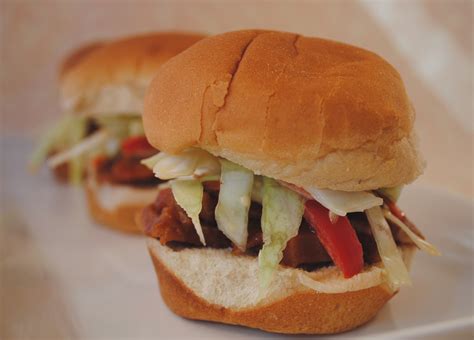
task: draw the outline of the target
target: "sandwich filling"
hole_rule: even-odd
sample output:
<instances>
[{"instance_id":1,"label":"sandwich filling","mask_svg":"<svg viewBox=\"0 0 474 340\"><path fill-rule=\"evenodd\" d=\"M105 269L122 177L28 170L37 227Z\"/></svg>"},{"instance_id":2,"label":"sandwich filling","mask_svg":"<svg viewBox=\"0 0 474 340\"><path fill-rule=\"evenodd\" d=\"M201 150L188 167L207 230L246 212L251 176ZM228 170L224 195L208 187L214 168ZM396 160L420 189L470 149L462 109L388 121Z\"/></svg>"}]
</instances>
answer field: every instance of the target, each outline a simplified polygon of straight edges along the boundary
<instances>
[{"instance_id":1,"label":"sandwich filling","mask_svg":"<svg viewBox=\"0 0 474 340\"><path fill-rule=\"evenodd\" d=\"M33 156L32 163L33 167L37 167L45 161L55 172L59 178L68 180L72 183L77 184L81 182L84 176L86 167L97 184L124 185L140 188L152 188L161 182L155 177L152 171L140 163L141 159L151 156L157 152L147 141L145 137L140 116L135 114L116 116L68 116L54 127L42 140Z\"/></svg>"},{"instance_id":2,"label":"sandwich filling","mask_svg":"<svg viewBox=\"0 0 474 340\"><path fill-rule=\"evenodd\" d=\"M268 288L278 264L310 271L327 266L335 265L347 279L357 275L367 266L379 262L383 263L385 276L390 287L395 290L411 281L398 247L406 245L414 245L434 255L439 254L435 247L427 242L396 204L400 190L396 188L361 192L345 192L314 188L300 188L288 183L256 174L249 170L227 160L218 158L201 149L189 149L178 155L172 155L162 152L143 161L161 180L171 180L160 191L155 201L144 209L141 220L145 233L171 248L196 247L228 248L237 256L258 256L260 288Z\"/></svg>"}]
</instances>

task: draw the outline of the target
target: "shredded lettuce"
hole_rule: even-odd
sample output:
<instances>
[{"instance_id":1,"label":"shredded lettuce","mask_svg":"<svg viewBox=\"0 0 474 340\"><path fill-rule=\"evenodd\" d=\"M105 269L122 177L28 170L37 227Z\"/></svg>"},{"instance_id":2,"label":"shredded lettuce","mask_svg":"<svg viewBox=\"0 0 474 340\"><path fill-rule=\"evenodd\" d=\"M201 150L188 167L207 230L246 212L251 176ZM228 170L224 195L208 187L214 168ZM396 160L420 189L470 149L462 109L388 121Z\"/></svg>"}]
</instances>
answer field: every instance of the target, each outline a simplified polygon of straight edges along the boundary
<instances>
[{"instance_id":1,"label":"shredded lettuce","mask_svg":"<svg viewBox=\"0 0 474 340\"><path fill-rule=\"evenodd\" d=\"M163 152L161 152L153 156L142 161L143 164L153 169L156 177L164 180L177 178L186 179L200 178L201 177L220 174L220 164L217 158L204 150L196 148L192 148L186 150L179 154L174 155Z\"/></svg>"},{"instance_id":2,"label":"shredded lettuce","mask_svg":"<svg viewBox=\"0 0 474 340\"><path fill-rule=\"evenodd\" d=\"M355 212L361 212L373 207L383 205L383 199L369 192L348 192L323 189L319 189L311 187L308 187L304 189L310 193L315 200L334 213L340 216L344 216L348 213Z\"/></svg>"},{"instance_id":3,"label":"shredded lettuce","mask_svg":"<svg viewBox=\"0 0 474 340\"><path fill-rule=\"evenodd\" d=\"M366 210L366 214L373 233L374 238L376 242L377 248L383 263L387 274L390 287L394 290L396 290L403 285L411 285L411 280L409 274L402 257L398 249L391 233L390 227L385 219L381 208L377 206Z\"/></svg>"},{"instance_id":4,"label":"shredded lettuce","mask_svg":"<svg viewBox=\"0 0 474 340\"><path fill-rule=\"evenodd\" d=\"M254 177L251 171L227 160L221 159L221 184L219 194L218 203L215 210L215 216L218 228L241 250L245 252L248 234L248 213L250 206Z\"/></svg>"},{"instance_id":5,"label":"shredded lettuce","mask_svg":"<svg viewBox=\"0 0 474 340\"><path fill-rule=\"evenodd\" d=\"M402 229L407 235L415 244L419 249L423 250L431 255L436 256L440 256L441 254L435 246L425 240L421 238L412 231L408 226L395 216L387 209L383 209L384 214L385 218L394 223Z\"/></svg>"},{"instance_id":6,"label":"shredded lettuce","mask_svg":"<svg viewBox=\"0 0 474 340\"><path fill-rule=\"evenodd\" d=\"M206 244L200 221L199 216L202 208L203 190L203 186L201 182L197 180L173 180L171 183L172 192L175 199L179 206L184 209L186 213L191 219L201 242L204 246Z\"/></svg>"},{"instance_id":7,"label":"shredded lettuce","mask_svg":"<svg viewBox=\"0 0 474 340\"><path fill-rule=\"evenodd\" d=\"M107 130L110 135L121 140L127 138L131 136L143 135L144 134L141 117L140 115L132 114L128 114L126 115L109 115L95 116L94 119L102 128Z\"/></svg>"},{"instance_id":8,"label":"shredded lettuce","mask_svg":"<svg viewBox=\"0 0 474 340\"><path fill-rule=\"evenodd\" d=\"M40 140L37 147L34 151L30 160L30 167L34 170L38 169L45 161L50 154L58 149L72 145L72 140L82 133L84 121L84 117L69 115L67 115L56 124L48 131L44 135Z\"/></svg>"},{"instance_id":9,"label":"shredded lettuce","mask_svg":"<svg viewBox=\"0 0 474 340\"><path fill-rule=\"evenodd\" d=\"M33 154L30 164L31 168L35 171L42 164L43 164L51 153L71 147L77 143L84 137L86 132L87 118L83 116L67 115L57 124L50 131L46 133L39 143L38 147ZM71 183L78 184L81 182L83 174L83 161L82 157L77 157L69 160L69 179Z\"/></svg>"},{"instance_id":10,"label":"shredded lettuce","mask_svg":"<svg viewBox=\"0 0 474 340\"><path fill-rule=\"evenodd\" d=\"M398 186L390 188L382 188L377 190L383 195L389 199L393 202L397 202L401 194L402 188L403 190L403 185L399 185L401 186Z\"/></svg>"},{"instance_id":11,"label":"shredded lettuce","mask_svg":"<svg viewBox=\"0 0 474 340\"><path fill-rule=\"evenodd\" d=\"M324 275L324 271L330 268L318 271L318 274L323 274L315 277L304 271L298 271L297 274L298 281L303 285L318 292L332 294L358 290L370 288L384 281L385 270L376 266L372 266L370 270L364 271L350 278L343 278L342 273L338 275Z\"/></svg>"},{"instance_id":12,"label":"shredded lettuce","mask_svg":"<svg viewBox=\"0 0 474 340\"><path fill-rule=\"evenodd\" d=\"M263 177L263 197L262 204L263 208L262 212L261 223L263 235L264 245L258 256L260 289L262 291L268 287L272 279L275 270L279 264L283 256L283 252L288 241L292 238L297 235L304 211L304 199L296 193L282 186L272 179Z\"/></svg>"},{"instance_id":13,"label":"shredded lettuce","mask_svg":"<svg viewBox=\"0 0 474 340\"><path fill-rule=\"evenodd\" d=\"M102 130L95 133L85 138L78 142L71 148L58 153L48 159L47 163L49 167L53 168L63 163L73 160L77 159L81 156L99 147L104 144L107 140L107 135L106 131Z\"/></svg>"},{"instance_id":14,"label":"shredded lettuce","mask_svg":"<svg viewBox=\"0 0 474 340\"><path fill-rule=\"evenodd\" d=\"M155 165L160 159L163 156L160 156L161 152L149 157L141 160L141 164L145 165L145 166L151 170L153 170L153 169Z\"/></svg>"},{"instance_id":15,"label":"shredded lettuce","mask_svg":"<svg viewBox=\"0 0 474 340\"><path fill-rule=\"evenodd\" d=\"M77 184L82 181L85 160L84 156L89 156L99 152L104 152L111 157L119 151L119 141L130 136L143 135L143 129L140 115L101 116L97 116L92 119L100 125L100 131L107 131L108 137L107 143L103 143L102 138L100 143L95 143L95 138L92 138L94 144L85 139L87 127L87 121L92 118L84 115L74 115L68 114L49 131L44 135L32 156L30 163L30 167L35 170L43 164L51 153L58 152L48 162L49 166L56 166L68 161L69 171L69 178L72 183Z\"/></svg>"},{"instance_id":16,"label":"shredded lettuce","mask_svg":"<svg viewBox=\"0 0 474 340\"><path fill-rule=\"evenodd\" d=\"M72 159L69 165L69 180L71 184L78 185L81 183L84 173L84 160L82 155L78 155L78 156ZM70 136L70 145L74 145L80 142L84 137L86 133L87 120L85 119L78 119L76 123L71 127Z\"/></svg>"},{"instance_id":17,"label":"shredded lettuce","mask_svg":"<svg viewBox=\"0 0 474 340\"><path fill-rule=\"evenodd\" d=\"M260 176L254 175L254 181L251 196L251 200L258 203L262 204L263 196L262 198L263 184L262 176Z\"/></svg>"},{"instance_id":18,"label":"shredded lettuce","mask_svg":"<svg viewBox=\"0 0 474 340\"><path fill-rule=\"evenodd\" d=\"M146 133L144 133L144 128L141 119L138 120L134 119L136 120L132 120L129 125L129 136L142 136Z\"/></svg>"}]
</instances>

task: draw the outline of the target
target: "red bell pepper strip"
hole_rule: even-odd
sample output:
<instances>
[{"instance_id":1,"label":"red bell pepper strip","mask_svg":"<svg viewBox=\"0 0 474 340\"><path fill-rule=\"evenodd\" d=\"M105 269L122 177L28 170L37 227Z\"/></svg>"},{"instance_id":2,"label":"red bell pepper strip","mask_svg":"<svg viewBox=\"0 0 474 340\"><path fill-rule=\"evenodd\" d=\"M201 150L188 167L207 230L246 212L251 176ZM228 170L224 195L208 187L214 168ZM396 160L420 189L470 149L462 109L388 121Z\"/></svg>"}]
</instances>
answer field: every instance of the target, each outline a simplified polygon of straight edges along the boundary
<instances>
[{"instance_id":1,"label":"red bell pepper strip","mask_svg":"<svg viewBox=\"0 0 474 340\"><path fill-rule=\"evenodd\" d=\"M314 229L319 239L337 267L341 270L345 278L349 278L357 274L362 270L364 265L363 254L363 250L360 242L348 218L344 216L340 216L332 223L329 217L329 210L324 207L315 200L310 200L305 203L305 209L304 216L306 220Z\"/></svg>"}]
</instances>

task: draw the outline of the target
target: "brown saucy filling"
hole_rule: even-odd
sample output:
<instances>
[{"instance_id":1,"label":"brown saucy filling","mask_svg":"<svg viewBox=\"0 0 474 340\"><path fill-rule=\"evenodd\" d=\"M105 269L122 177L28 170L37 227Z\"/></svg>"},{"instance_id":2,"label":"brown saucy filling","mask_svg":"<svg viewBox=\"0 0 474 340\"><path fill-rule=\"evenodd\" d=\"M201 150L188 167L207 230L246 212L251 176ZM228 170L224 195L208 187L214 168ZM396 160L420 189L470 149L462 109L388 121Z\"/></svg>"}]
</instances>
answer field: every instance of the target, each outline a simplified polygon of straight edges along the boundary
<instances>
[{"instance_id":1,"label":"brown saucy filling","mask_svg":"<svg viewBox=\"0 0 474 340\"><path fill-rule=\"evenodd\" d=\"M115 157L111 158L102 157L97 159L95 163L97 181L101 183L105 182L113 184L122 184L140 187L149 187L158 185L161 181L160 179L156 178L151 170L144 165L140 163L141 160L152 155L145 156L141 155L126 155L122 153L118 153Z\"/></svg>"},{"instance_id":2,"label":"brown saucy filling","mask_svg":"<svg viewBox=\"0 0 474 340\"><path fill-rule=\"evenodd\" d=\"M150 147L149 151L141 149L131 153L125 153L121 150L113 157L99 156L94 161L95 174L96 178L99 183L105 183L127 185L142 187L152 187L157 185L163 181L154 176L153 172L141 163L142 160L157 153L157 150ZM54 168L55 177L62 181L67 181L69 177L69 164L65 162ZM89 136L101 128L94 119L87 119L85 137ZM53 155L55 151L50 154Z\"/></svg>"},{"instance_id":3,"label":"brown saucy filling","mask_svg":"<svg viewBox=\"0 0 474 340\"><path fill-rule=\"evenodd\" d=\"M185 212L176 202L170 189L162 189L158 195L155 201L144 209L141 219L145 234L151 237L159 239L160 243L174 248L193 247L202 247L192 222ZM218 182L205 182L202 209L200 216L201 223L207 246L213 248L231 248L234 254L245 254L256 256L263 244L260 222L262 206L253 201L249 211L247 250L243 252L233 245L229 239L217 228L214 213L218 198L219 188ZM331 264L332 260L320 242L314 231L307 222L303 219L298 235L288 241L281 263L286 266L303 268L309 270ZM369 264L380 261L375 242L365 215L361 213L348 214L349 219L355 230L358 238L362 245L365 263ZM395 239L400 244L405 242Z\"/></svg>"}]
</instances>

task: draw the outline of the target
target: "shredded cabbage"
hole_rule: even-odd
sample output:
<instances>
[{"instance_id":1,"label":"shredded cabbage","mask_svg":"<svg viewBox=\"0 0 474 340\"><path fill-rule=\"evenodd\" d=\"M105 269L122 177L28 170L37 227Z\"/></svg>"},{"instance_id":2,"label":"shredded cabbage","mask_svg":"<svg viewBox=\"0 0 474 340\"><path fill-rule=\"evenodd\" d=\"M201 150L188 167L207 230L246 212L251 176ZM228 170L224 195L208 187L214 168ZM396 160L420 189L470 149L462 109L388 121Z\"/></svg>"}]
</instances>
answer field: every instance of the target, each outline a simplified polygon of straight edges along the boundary
<instances>
[{"instance_id":1,"label":"shredded cabbage","mask_svg":"<svg viewBox=\"0 0 474 340\"><path fill-rule=\"evenodd\" d=\"M142 136L145 134L143 125L141 119L137 120L132 120L129 125L129 136Z\"/></svg>"},{"instance_id":2,"label":"shredded cabbage","mask_svg":"<svg viewBox=\"0 0 474 340\"><path fill-rule=\"evenodd\" d=\"M394 223L402 229L415 244L418 248L425 251L431 255L436 256L440 256L441 254L435 246L424 240L417 235L405 224L388 210L387 209L383 209L384 214L385 218L389 220Z\"/></svg>"},{"instance_id":3,"label":"shredded cabbage","mask_svg":"<svg viewBox=\"0 0 474 340\"><path fill-rule=\"evenodd\" d=\"M158 153L152 156L141 160L141 164L145 165L145 166L151 170L153 170L153 169L155 165L159 160L162 156L159 155L162 153Z\"/></svg>"},{"instance_id":4,"label":"shredded cabbage","mask_svg":"<svg viewBox=\"0 0 474 340\"><path fill-rule=\"evenodd\" d=\"M34 171L41 166L45 161L49 154L57 149L67 147L72 144L72 136L81 135L74 130L81 130L83 126L84 117L69 115L67 115L51 128L40 140L37 147L33 153L30 162L30 166Z\"/></svg>"},{"instance_id":5,"label":"shredded cabbage","mask_svg":"<svg viewBox=\"0 0 474 340\"><path fill-rule=\"evenodd\" d=\"M401 186L398 186L390 188L382 188L377 190L383 195L389 199L393 202L397 202L401 194L402 188L403 190L403 185L399 185Z\"/></svg>"},{"instance_id":6,"label":"shredded cabbage","mask_svg":"<svg viewBox=\"0 0 474 340\"><path fill-rule=\"evenodd\" d=\"M38 147L33 154L30 165L33 170L36 170L47 158L49 154L60 149L71 147L83 138L85 134L87 118L83 116L79 116L67 115L47 133L45 135L40 142ZM81 182L83 174L83 160L80 156L70 160L69 169L69 179L71 183L76 184Z\"/></svg>"},{"instance_id":7,"label":"shredded cabbage","mask_svg":"<svg viewBox=\"0 0 474 340\"><path fill-rule=\"evenodd\" d=\"M197 164L195 169L192 175L199 178L200 177L212 175L219 175L221 168L218 158L207 152L201 149L197 149L196 155L197 159Z\"/></svg>"},{"instance_id":8,"label":"shredded cabbage","mask_svg":"<svg viewBox=\"0 0 474 340\"><path fill-rule=\"evenodd\" d=\"M297 235L304 211L304 199L296 193L282 186L272 179L263 177L263 197L262 204L263 208L262 212L261 223L263 235L264 245L258 256L260 289L262 291L268 287L272 279L275 270L279 264L283 256L283 252L288 241L292 238Z\"/></svg>"},{"instance_id":9,"label":"shredded cabbage","mask_svg":"<svg viewBox=\"0 0 474 340\"><path fill-rule=\"evenodd\" d=\"M71 160L76 159L80 156L93 150L104 144L106 141L108 136L106 131L102 130L94 133L76 144L71 148L67 150L58 153L48 159L47 163L49 167L53 168L61 164Z\"/></svg>"},{"instance_id":10,"label":"shredded cabbage","mask_svg":"<svg viewBox=\"0 0 474 340\"><path fill-rule=\"evenodd\" d=\"M248 234L248 213L251 201L251 196L254 178L253 173L249 170L229 161L221 159L221 182L218 201L215 211L215 216L218 228L241 250L245 252Z\"/></svg>"},{"instance_id":11,"label":"shredded cabbage","mask_svg":"<svg viewBox=\"0 0 474 340\"><path fill-rule=\"evenodd\" d=\"M303 188L312 195L312 197L322 205L334 213L340 216L344 216L348 213L355 212L362 212L367 209L377 206L383 205L383 199L369 192L348 192L325 189L319 189L311 187Z\"/></svg>"},{"instance_id":12,"label":"shredded cabbage","mask_svg":"<svg viewBox=\"0 0 474 340\"><path fill-rule=\"evenodd\" d=\"M390 287L394 290L396 290L403 285L411 285L411 280L408 271L391 233L390 227L385 219L381 208L378 206L365 210L373 235L376 242L377 248L383 263L387 274Z\"/></svg>"},{"instance_id":13,"label":"shredded cabbage","mask_svg":"<svg viewBox=\"0 0 474 340\"><path fill-rule=\"evenodd\" d=\"M262 204L262 199L263 199L262 195L263 181L261 176L254 175L254 181L251 196L251 200L258 203Z\"/></svg>"},{"instance_id":14,"label":"shredded cabbage","mask_svg":"<svg viewBox=\"0 0 474 340\"><path fill-rule=\"evenodd\" d=\"M186 213L191 219L201 242L204 246L206 244L201 225L199 217L202 207L203 191L203 187L201 182L197 180L172 180L171 183L172 192L175 199L179 206L184 209Z\"/></svg>"},{"instance_id":15,"label":"shredded cabbage","mask_svg":"<svg viewBox=\"0 0 474 340\"><path fill-rule=\"evenodd\" d=\"M69 182L75 185L79 185L82 181L84 173L84 161L83 157L79 155L71 160L69 166ZM81 119L77 119L76 123L71 127L70 132L70 145L74 145L82 140L86 134L87 119L83 118Z\"/></svg>"},{"instance_id":16,"label":"shredded cabbage","mask_svg":"<svg viewBox=\"0 0 474 340\"><path fill-rule=\"evenodd\" d=\"M381 268L373 266L369 271L362 272L350 278L345 278L341 281L342 273L339 276L319 277L323 279L321 280L312 277L300 269L297 273L298 281L303 285L318 292L332 294L358 290L370 288L384 281L385 270Z\"/></svg>"},{"instance_id":17,"label":"shredded cabbage","mask_svg":"<svg viewBox=\"0 0 474 340\"><path fill-rule=\"evenodd\" d=\"M110 157L119 151L119 141L130 136L143 135L143 129L140 115L131 115L109 116L97 116L93 118L100 126L102 131L107 131L109 140L104 144L101 136L100 143L93 138L91 143L87 140L83 140L86 134L87 121L92 117L73 115L67 115L47 133L42 138L30 161L30 166L34 171L43 163L53 151L65 150L53 156L48 162L49 166L55 166L67 162L69 166L69 177L71 182L76 184L81 182L84 170L84 154L90 155L94 152L105 151Z\"/></svg>"},{"instance_id":18,"label":"shredded cabbage","mask_svg":"<svg viewBox=\"0 0 474 340\"><path fill-rule=\"evenodd\" d=\"M141 116L137 114L127 114L125 115L107 115L95 116L94 119L101 127L107 130L110 135L116 137L114 138L123 139L127 138L131 136L143 135L144 133L141 118Z\"/></svg>"},{"instance_id":19,"label":"shredded cabbage","mask_svg":"<svg viewBox=\"0 0 474 340\"><path fill-rule=\"evenodd\" d=\"M191 148L177 155L173 155L163 152L161 152L141 162L154 170L155 176L161 179L187 178L189 179L212 175L216 175L220 174L220 164L217 158L204 150L196 148Z\"/></svg>"}]
</instances>

